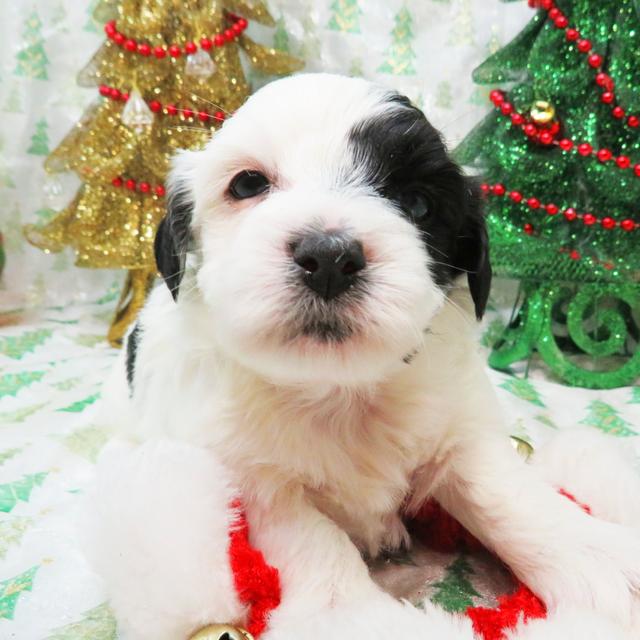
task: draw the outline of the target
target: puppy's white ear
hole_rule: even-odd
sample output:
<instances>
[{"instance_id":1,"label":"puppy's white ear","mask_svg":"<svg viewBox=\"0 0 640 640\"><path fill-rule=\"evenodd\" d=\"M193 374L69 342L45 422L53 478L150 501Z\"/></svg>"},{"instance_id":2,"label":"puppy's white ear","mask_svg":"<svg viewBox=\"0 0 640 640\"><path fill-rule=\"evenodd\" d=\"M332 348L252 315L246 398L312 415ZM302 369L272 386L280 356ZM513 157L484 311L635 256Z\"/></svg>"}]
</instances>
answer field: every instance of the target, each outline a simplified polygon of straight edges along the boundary
<instances>
[{"instance_id":1,"label":"puppy's white ear","mask_svg":"<svg viewBox=\"0 0 640 640\"><path fill-rule=\"evenodd\" d=\"M167 213L159 224L154 243L155 259L158 270L164 279L174 299L177 300L180 283L184 272L187 251L192 239L191 226L194 204L193 182L198 152L182 151L173 159L172 166L168 181L167 198Z\"/></svg>"}]
</instances>

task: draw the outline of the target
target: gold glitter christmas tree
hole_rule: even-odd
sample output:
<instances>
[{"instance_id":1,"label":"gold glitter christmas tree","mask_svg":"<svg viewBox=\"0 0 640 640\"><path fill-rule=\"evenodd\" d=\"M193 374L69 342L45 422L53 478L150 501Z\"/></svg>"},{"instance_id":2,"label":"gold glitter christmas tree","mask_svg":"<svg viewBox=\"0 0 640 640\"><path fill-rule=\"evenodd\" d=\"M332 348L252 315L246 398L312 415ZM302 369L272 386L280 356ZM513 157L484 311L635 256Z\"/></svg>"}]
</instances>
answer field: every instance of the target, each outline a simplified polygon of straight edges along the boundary
<instances>
[{"instance_id":1,"label":"gold glitter christmas tree","mask_svg":"<svg viewBox=\"0 0 640 640\"><path fill-rule=\"evenodd\" d=\"M75 250L77 266L128 270L128 276L108 338L117 345L141 306L156 274L153 251L154 232L164 213L165 180L171 156L177 149L202 147L224 119L244 102L250 91L241 66L241 49L252 66L264 74L281 75L301 68L301 62L285 53L255 43L245 32L251 20L269 26L276 25L261 0L102 0L96 8L94 18L105 23L106 41L79 75L80 86L99 87L100 101L92 105L45 162L47 172L75 171L84 183L71 203L44 227L28 226L24 229L30 243L48 252L57 252L70 245Z\"/></svg>"}]
</instances>

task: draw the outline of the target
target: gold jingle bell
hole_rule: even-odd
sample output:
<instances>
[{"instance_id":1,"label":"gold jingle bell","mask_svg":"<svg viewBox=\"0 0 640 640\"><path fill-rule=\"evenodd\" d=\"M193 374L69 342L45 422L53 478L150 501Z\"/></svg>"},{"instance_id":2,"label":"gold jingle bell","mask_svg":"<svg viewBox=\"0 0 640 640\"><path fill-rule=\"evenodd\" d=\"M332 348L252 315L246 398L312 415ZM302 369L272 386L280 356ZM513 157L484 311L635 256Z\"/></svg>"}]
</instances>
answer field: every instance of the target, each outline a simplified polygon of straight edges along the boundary
<instances>
[{"instance_id":1,"label":"gold jingle bell","mask_svg":"<svg viewBox=\"0 0 640 640\"><path fill-rule=\"evenodd\" d=\"M543 100L536 100L530 110L531 119L538 125L546 125L550 123L554 120L556 111L554 106L550 102Z\"/></svg>"},{"instance_id":2,"label":"gold jingle bell","mask_svg":"<svg viewBox=\"0 0 640 640\"><path fill-rule=\"evenodd\" d=\"M254 640L252 635L243 629L224 624L213 624L203 628L190 637L190 640Z\"/></svg>"}]
</instances>

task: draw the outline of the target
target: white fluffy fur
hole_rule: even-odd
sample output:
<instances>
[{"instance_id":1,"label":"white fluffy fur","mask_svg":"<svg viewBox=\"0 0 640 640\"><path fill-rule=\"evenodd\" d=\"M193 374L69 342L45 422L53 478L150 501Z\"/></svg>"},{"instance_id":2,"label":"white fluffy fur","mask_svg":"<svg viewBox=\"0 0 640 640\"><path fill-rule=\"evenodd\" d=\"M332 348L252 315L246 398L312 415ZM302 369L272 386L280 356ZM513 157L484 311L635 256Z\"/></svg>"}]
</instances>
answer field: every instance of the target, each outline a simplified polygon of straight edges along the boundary
<instances>
[{"instance_id":1,"label":"white fluffy fur","mask_svg":"<svg viewBox=\"0 0 640 640\"><path fill-rule=\"evenodd\" d=\"M231 518L225 510L233 485L244 499L254 542L282 575L283 603L273 616L268 640L286 638L356 637L348 629L371 629L371 637L472 638L469 629L431 611L426 615L394 602L372 583L360 554L407 540L400 513L410 496L409 511L432 495L527 582L552 610L575 606L610 617L623 626L631 624L632 594L640 584L640 536L604 505L597 512L612 522L586 516L516 455L506 437L504 422L476 346L467 290L459 287L446 298L428 274L429 260L417 232L387 203L358 184L357 167L348 187L336 190L336 176L345 159L345 134L356 120L381 111L380 91L363 81L327 76L301 76L273 83L253 96L224 126L204 151L181 156L172 178L195 197L194 229L198 248L176 304L163 285L154 291L141 316L133 398L129 398L122 365L107 395L109 418L127 438L146 441L136 463L133 452L116 453L102 461L93 532L94 559L107 584L118 619L130 639L178 639L202 622L235 619L241 612L232 592L224 545ZM325 228L348 228L365 243L372 283L368 297L351 309L355 337L336 346L304 339L285 341L296 294L284 281L289 258L284 251L288 235L310 222ZM244 168L261 169L277 186L272 194L255 202L230 203L223 193L232 175ZM186 441L174 456L157 437ZM409 366L401 358L418 347L419 352ZM324 634L333 625L344 631Z\"/></svg>"}]
</instances>

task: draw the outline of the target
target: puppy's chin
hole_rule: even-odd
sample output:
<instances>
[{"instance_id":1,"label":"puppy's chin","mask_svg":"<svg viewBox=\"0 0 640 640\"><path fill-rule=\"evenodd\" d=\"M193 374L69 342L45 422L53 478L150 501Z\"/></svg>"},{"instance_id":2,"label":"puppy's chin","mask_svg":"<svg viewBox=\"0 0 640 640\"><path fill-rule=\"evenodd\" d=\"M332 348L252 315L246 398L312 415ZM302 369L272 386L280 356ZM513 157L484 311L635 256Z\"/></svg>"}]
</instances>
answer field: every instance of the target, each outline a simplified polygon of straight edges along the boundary
<instances>
[{"instance_id":1,"label":"puppy's chin","mask_svg":"<svg viewBox=\"0 0 640 640\"><path fill-rule=\"evenodd\" d=\"M276 384L290 386L359 387L379 383L407 365L402 361L405 353L392 351L381 346L377 348L358 335L346 336L342 334L336 340L332 329L328 334L325 328L311 332L307 335L302 334L284 344L256 343L244 345L240 344L221 346L226 356L262 377ZM415 342L407 351L415 348Z\"/></svg>"},{"instance_id":2,"label":"puppy's chin","mask_svg":"<svg viewBox=\"0 0 640 640\"><path fill-rule=\"evenodd\" d=\"M301 318L284 313L276 313L271 321L260 326L231 321L229 317L216 324L219 347L225 356L273 383L290 386L343 387L362 387L384 381L407 366L406 357L421 346L425 329L436 308L431 305L418 324L412 316L396 317L393 325L381 326L381 319L364 314L360 318L354 313L325 313L315 317L307 314Z\"/></svg>"}]
</instances>

